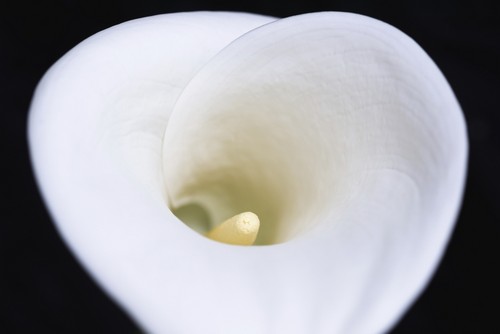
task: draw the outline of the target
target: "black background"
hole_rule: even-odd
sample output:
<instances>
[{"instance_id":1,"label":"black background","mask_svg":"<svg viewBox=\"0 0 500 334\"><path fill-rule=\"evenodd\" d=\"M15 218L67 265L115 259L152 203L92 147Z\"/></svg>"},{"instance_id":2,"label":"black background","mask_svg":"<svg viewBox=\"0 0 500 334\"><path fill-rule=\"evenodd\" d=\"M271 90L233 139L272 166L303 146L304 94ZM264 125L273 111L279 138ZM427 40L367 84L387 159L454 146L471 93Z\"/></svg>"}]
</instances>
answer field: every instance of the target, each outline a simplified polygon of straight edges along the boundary
<instances>
[{"instance_id":1,"label":"black background","mask_svg":"<svg viewBox=\"0 0 500 334\"><path fill-rule=\"evenodd\" d=\"M461 3L450 1L331 1L312 0L275 2L258 0L246 3L231 1L106 1L98 2L61 0L57 1L34 1L2 2L0 9L0 66L1 168L2 210L0 214L0 333L138 333L136 326L95 284L73 258L58 235L47 214L35 184L29 161L25 124L32 92L45 70L68 50L87 37L103 29L127 20L161 13L198 10L222 10L245 11L282 17L307 12L330 10L355 12L378 18L399 28L417 41L435 61L448 79L462 106L468 126L470 145L469 173L463 206L456 228L443 261L427 289L394 329L392 333L498 333L499 275L493 271L499 264L499 217L500 193L499 180L500 166L498 125L500 116L500 2L473 1Z\"/></svg>"}]
</instances>

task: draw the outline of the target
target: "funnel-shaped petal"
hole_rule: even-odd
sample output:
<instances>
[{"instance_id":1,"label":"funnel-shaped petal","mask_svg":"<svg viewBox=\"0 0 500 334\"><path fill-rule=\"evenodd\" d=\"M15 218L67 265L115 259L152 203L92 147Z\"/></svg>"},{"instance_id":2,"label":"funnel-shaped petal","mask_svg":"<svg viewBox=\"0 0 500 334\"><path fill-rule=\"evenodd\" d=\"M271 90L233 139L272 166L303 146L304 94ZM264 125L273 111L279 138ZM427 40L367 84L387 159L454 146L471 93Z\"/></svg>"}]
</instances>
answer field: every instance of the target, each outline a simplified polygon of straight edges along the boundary
<instances>
[{"instance_id":1,"label":"funnel-shaped petal","mask_svg":"<svg viewBox=\"0 0 500 334\"><path fill-rule=\"evenodd\" d=\"M459 105L442 74L421 48L400 31L379 21L353 14L335 13L307 14L280 20L244 14L214 13L190 13L155 17L124 24L94 36L69 53L47 74L37 91L30 119L30 139L37 176L49 207L66 240L93 275L148 331L171 333L372 333L387 330L421 291L440 258L459 207L465 173L467 148L465 128ZM260 231L256 243L264 246L243 247L218 243L194 232L173 215L169 208L179 216L194 218L186 222L201 233L241 212L252 211L260 218Z\"/></svg>"}]
</instances>

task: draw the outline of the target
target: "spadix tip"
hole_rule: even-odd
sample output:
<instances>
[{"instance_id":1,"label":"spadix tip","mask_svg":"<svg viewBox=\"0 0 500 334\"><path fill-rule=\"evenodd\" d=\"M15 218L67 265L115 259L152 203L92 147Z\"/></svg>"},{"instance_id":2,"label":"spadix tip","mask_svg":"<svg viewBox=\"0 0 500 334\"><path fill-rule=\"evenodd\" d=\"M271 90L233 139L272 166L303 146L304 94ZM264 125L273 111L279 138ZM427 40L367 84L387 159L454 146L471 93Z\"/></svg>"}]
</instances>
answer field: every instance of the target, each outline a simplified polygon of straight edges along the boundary
<instances>
[{"instance_id":1,"label":"spadix tip","mask_svg":"<svg viewBox=\"0 0 500 334\"><path fill-rule=\"evenodd\" d=\"M257 215L251 212L244 212L230 218L207 233L207 237L220 242L238 245L252 245L256 240L260 226L260 221Z\"/></svg>"}]
</instances>

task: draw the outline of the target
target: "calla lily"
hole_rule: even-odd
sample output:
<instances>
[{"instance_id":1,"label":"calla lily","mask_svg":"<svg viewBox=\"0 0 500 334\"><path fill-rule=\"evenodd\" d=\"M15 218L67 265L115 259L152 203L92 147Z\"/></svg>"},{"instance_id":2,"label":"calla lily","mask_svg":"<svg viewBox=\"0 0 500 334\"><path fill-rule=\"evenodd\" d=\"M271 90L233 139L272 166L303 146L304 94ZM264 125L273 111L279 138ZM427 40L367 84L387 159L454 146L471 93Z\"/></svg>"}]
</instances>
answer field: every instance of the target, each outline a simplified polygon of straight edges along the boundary
<instances>
[{"instance_id":1,"label":"calla lily","mask_svg":"<svg viewBox=\"0 0 500 334\"><path fill-rule=\"evenodd\" d=\"M96 34L70 51L50 69L37 88L30 112L29 139L37 179L54 221L73 252L104 289L150 333L378 333L389 329L424 288L439 260L451 232L460 203L466 170L467 142L462 112L445 78L424 51L405 34L382 22L355 14L324 12L279 19L242 13L198 12L154 16L125 23ZM257 213L261 225L255 246L235 246L208 239L199 233L245 210Z\"/></svg>"}]
</instances>

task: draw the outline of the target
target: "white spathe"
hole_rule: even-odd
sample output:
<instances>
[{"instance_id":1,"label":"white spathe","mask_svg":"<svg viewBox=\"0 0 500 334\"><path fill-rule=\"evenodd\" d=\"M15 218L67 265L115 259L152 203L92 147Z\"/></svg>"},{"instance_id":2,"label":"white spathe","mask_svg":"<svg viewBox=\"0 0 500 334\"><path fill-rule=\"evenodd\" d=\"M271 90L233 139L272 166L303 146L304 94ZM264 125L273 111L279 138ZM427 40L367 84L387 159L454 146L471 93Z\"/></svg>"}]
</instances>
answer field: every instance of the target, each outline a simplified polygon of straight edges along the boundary
<instances>
[{"instance_id":1,"label":"white spathe","mask_svg":"<svg viewBox=\"0 0 500 334\"><path fill-rule=\"evenodd\" d=\"M30 113L29 140L37 179L54 220L67 243L92 275L149 333L377 333L389 330L421 291L437 265L450 234L460 203L466 171L467 138L461 109L442 74L422 49L403 33L382 22L360 15L332 12L307 14L280 20L243 13L199 12L155 16L128 22L100 32L74 48L50 69L36 90ZM255 247L232 246L210 240L189 229L168 209L195 203L205 209L213 224L246 210L260 215L262 232Z\"/></svg>"}]
</instances>

